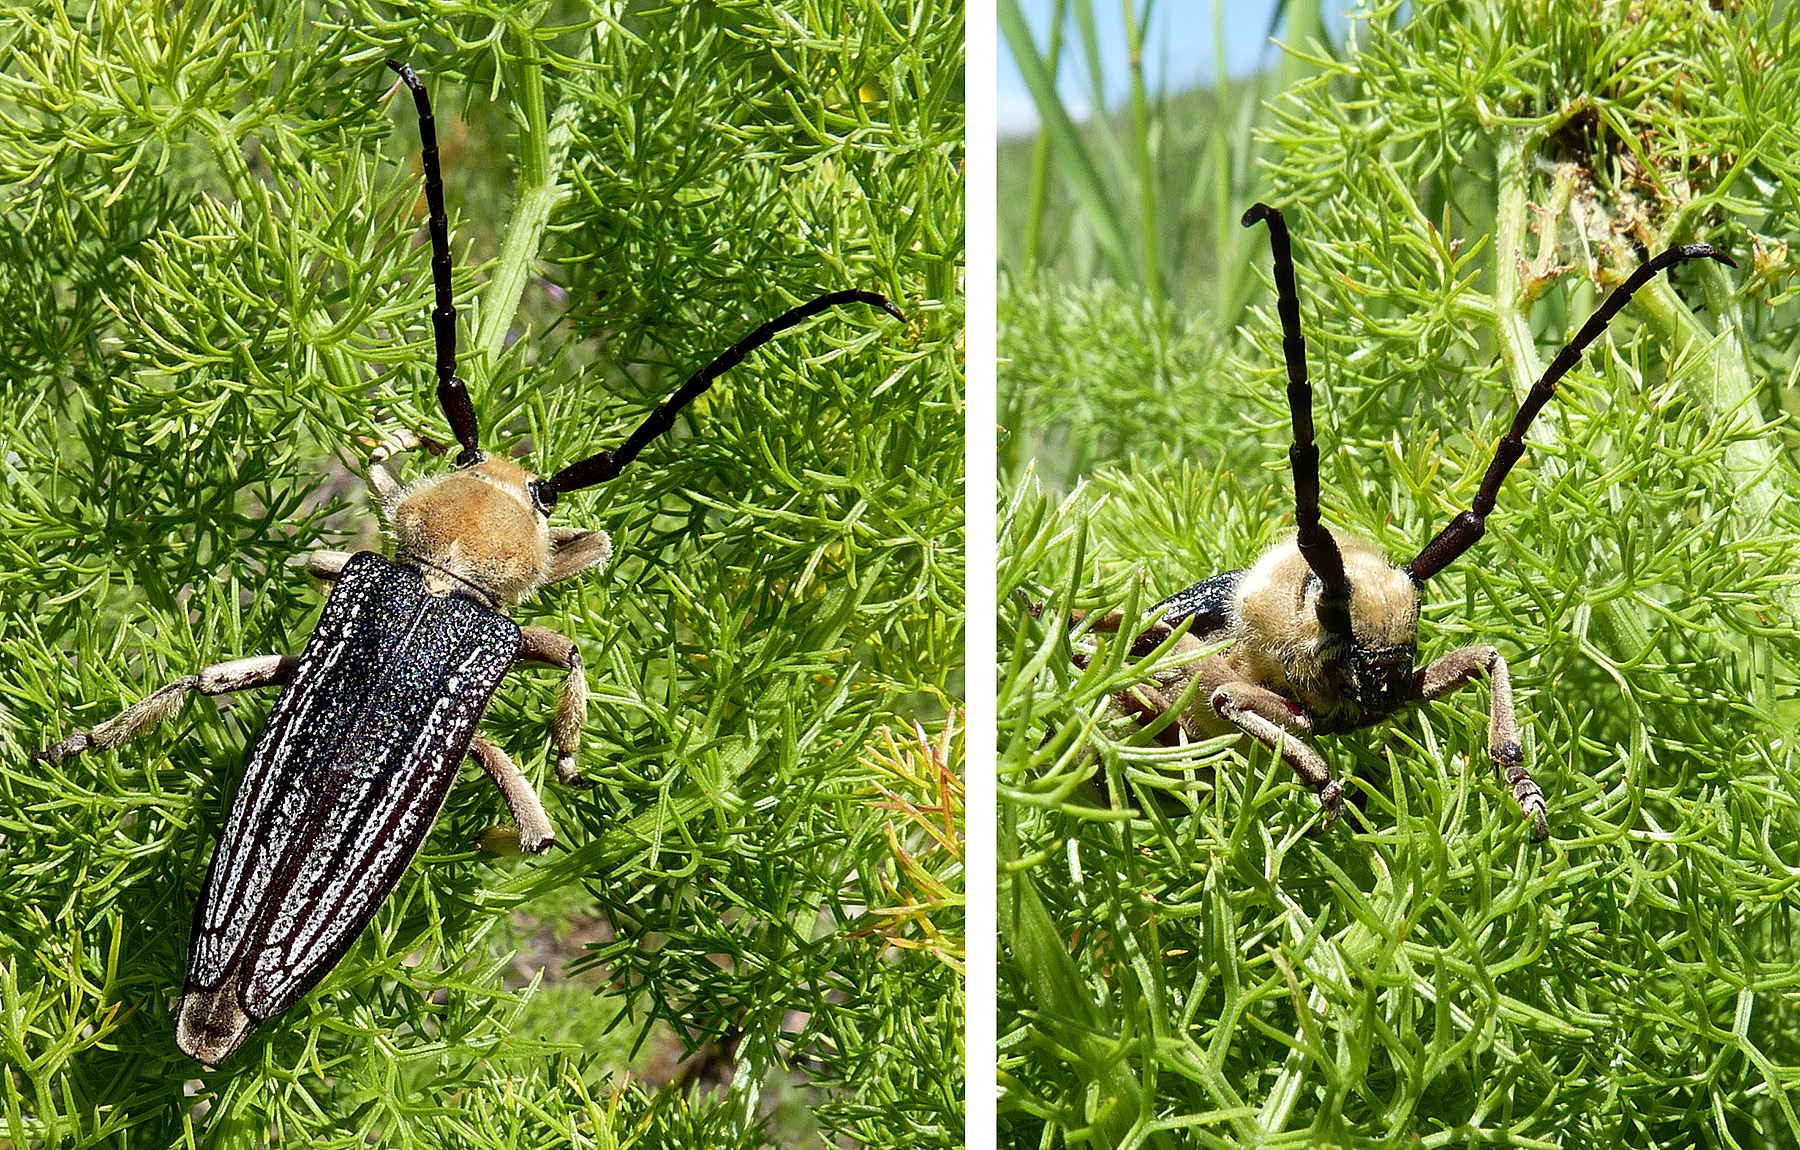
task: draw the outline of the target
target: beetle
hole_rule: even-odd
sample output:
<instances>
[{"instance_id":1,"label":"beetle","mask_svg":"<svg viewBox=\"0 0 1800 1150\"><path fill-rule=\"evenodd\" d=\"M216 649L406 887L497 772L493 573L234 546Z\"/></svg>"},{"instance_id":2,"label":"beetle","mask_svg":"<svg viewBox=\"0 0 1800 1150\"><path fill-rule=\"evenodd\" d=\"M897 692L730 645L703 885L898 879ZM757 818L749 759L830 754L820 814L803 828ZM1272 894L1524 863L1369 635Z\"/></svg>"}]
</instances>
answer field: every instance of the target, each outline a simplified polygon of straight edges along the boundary
<instances>
[{"instance_id":1,"label":"beetle","mask_svg":"<svg viewBox=\"0 0 1800 1150\"><path fill-rule=\"evenodd\" d=\"M88 731L76 731L42 754L56 763L91 749L114 749L178 710L189 694L218 695L261 686L285 686L254 745L195 908L186 978L174 1032L179 1048L202 1064L217 1065L237 1051L255 1026L289 1008L330 971L364 930L424 842L465 754L473 757L496 783L515 821L521 849L540 854L553 845L553 830L531 785L504 750L476 733L476 725L504 673L516 662L545 664L565 672L551 722L557 776L579 786L578 754L588 692L575 642L548 628L513 623L506 612L539 588L603 568L612 552L606 532L549 526L559 496L607 482L673 425L678 412L755 349L810 317L843 304L864 303L905 319L885 297L858 289L827 293L756 328L687 380L613 451L602 451L544 478L480 449L475 409L458 376L448 228L431 108L426 88L409 65L386 62L413 95L419 121L432 257L437 398L460 449L451 472L403 488L384 466L393 445L375 448L365 477L393 537L394 557L323 550L304 557L307 572L333 585L317 626L301 655L263 655L220 663L179 679Z\"/></svg>"},{"instance_id":2,"label":"beetle","mask_svg":"<svg viewBox=\"0 0 1800 1150\"><path fill-rule=\"evenodd\" d=\"M1353 731L1378 724L1408 706L1431 702L1485 675L1490 687L1488 755L1508 785L1535 842L1549 836L1548 803L1525 765L1507 663L1492 645L1465 646L1418 667L1417 632L1424 584L1479 541L1502 485L1524 450L1524 434L1563 378L1634 294L1660 272L1699 257L1737 266L1710 243L1675 245L1637 268L1595 311L1530 389L1496 451L1470 509L1457 515L1409 562L1395 566L1372 544L1321 525L1319 463L1289 232L1281 211L1259 202L1244 212L1242 226L1268 225L1293 433L1289 456L1294 479L1296 534L1265 552L1252 566L1206 578L1152 606L1153 623L1132 641L1131 656L1142 659L1172 639L1171 653L1191 658L1112 698L1113 713L1149 725L1187 701L1156 735L1166 745L1230 734L1246 735L1276 752L1318 795L1325 830L1344 812L1344 787L1305 736ZM1121 611L1091 621L1090 632L1117 633L1125 624Z\"/></svg>"}]
</instances>

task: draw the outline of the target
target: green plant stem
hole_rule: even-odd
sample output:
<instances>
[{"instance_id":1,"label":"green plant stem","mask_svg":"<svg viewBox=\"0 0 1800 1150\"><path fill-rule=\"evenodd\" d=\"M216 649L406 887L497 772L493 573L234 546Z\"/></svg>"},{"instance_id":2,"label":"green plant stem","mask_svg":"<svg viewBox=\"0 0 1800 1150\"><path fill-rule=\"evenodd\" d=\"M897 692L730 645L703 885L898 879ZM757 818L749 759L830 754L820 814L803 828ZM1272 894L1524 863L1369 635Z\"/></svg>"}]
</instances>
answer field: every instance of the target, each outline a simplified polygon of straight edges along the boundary
<instances>
[{"instance_id":1,"label":"green plant stem","mask_svg":"<svg viewBox=\"0 0 1800 1150\"><path fill-rule=\"evenodd\" d=\"M998 0L999 25L1039 110L1043 132L1049 137L1076 198L1080 201L1099 245L1118 283L1131 283L1137 280L1119 218L1085 144L1055 91L1055 81L1036 48L1017 0Z\"/></svg>"},{"instance_id":2,"label":"green plant stem","mask_svg":"<svg viewBox=\"0 0 1800 1150\"><path fill-rule=\"evenodd\" d=\"M1050 140L1047 133L1039 132L1033 144L1031 164L1030 198L1024 237L1022 265L1027 270L1037 267L1041 246L1049 179ZM1067 0L1054 0L1048 50L1046 54L1046 69L1053 79L1059 71L1063 32L1067 9Z\"/></svg>"},{"instance_id":3,"label":"green plant stem","mask_svg":"<svg viewBox=\"0 0 1800 1150\"><path fill-rule=\"evenodd\" d=\"M1497 146L1496 165L1498 188L1495 233L1495 290L1490 318L1495 326L1501 357L1511 379L1514 394L1522 398L1541 376L1545 367L1537 353L1531 327L1531 297L1525 285L1530 208L1529 199L1530 175L1535 156L1534 137L1517 131L1503 136Z\"/></svg>"},{"instance_id":4,"label":"green plant stem","mask_svg":"<svg viewBox=\"0 0 1800 1150\"><path fill-rule=\"evenodd\" d=\"M1129 55L1129 69L1131 80L1131 102L1134 128L1133 139L1137 167L1142 251L1141 265L1145 290L1153 305L1160 308L1163 300L1157 195L1158 190L1150 141L1152 135L1142 61L1144 30L1135 10L1135 0L1121 0Z\"/></svg>"},{"instance_id":5,"label":"green plant stem","mask_svg":"<svg viewBox=\"0 0 1800 1150\"><path fill-rule=\"evenodd\" d=\"M1075 17L1083 52L1086 75L1089 87L1090 112L1103 137L1110 143L1111 135L1106 129L1106 99L1105 86L1106 72L1103 62L1093 0L1074 0Z\"/></svg>"},{"instance_id":6,"label":"green plant stem","mask_svg":"<svg viewBox=\"0 0 1800 1150\"><path fill-rule=\"evenodd\" d=\"M573 136L574 103L567 103L558 110L554 123L548 125L540 56L536 40L528 34L521 39L524 46L515 68L520 120L519 142L519 181L498 262L483 295L478 329L474 335L474 354L488 371L498 361L538 258L551 213L566 192L558 180Z\"/></svg>"},{"instance_id":7,"label":"green plant stem","mask_svg":"<svg viewBox=\"0 0 1800 1150\"><path fill-rule=\"evenodd\" d=\"M1214 115L1209 136L1208 153L1212 177L1213 238L1220 280L1225 286L1218 298L1220 325L1227 330L1237 324L1242 295L1235 293L1235 285L1242 279L1243 261L1236 256L1241 244L1236 238L1237 214L1243 209L1234 203L1232 174L1235 156L1231 136L1234 108L1227 109L1226 94L1230 89L1226 77L1224 0L1212 0ZM1197 197L1201 188L1198 180L1194 191Z\"/></svg>"},{"instance_id":8,"label":"green plant stem","mask_svg":"<svg viewBox=\"0 0 1800 1150\"><path fill-rule=\"evenodd\" d=\"M1281 60L1281 76L1283 89L1290 90L1317 71L1318 67L1303 55L1308 51L1311 42L1324 43L1327 39L1323 14L1325 4L1319 3L1306 4L1297 0L1288 0L1286 7L1286 20L1283 30L1287 51Z\"/></svg>"},{"instance_id":9,"label":"green plant stem","mask_svg":"<svg viewBox=\"0 0 1800 1150\"><path fill-rule=\"evenodd\" d=\"M1721 322L1717 336L1705 329L1663 276L1637 295L1635 302L1661 340L1667 340L1677 352L1673 367L1688 396L1711 412L1716 426L1734 426L1749 420L1761 422L1756 381L1733 319L1732 295L1722 275L1709 268L1705 274L1708 298ZM1733 436L1724 448L1723 465L1739 483L1733 509L1741 539L1756 539L1768 531L1778 504L1784 499L1774 441L1766 436ZM1783 595L1790 617L1800 616L1800 589L1788 588Z\"/></svg>"}]
</instances>

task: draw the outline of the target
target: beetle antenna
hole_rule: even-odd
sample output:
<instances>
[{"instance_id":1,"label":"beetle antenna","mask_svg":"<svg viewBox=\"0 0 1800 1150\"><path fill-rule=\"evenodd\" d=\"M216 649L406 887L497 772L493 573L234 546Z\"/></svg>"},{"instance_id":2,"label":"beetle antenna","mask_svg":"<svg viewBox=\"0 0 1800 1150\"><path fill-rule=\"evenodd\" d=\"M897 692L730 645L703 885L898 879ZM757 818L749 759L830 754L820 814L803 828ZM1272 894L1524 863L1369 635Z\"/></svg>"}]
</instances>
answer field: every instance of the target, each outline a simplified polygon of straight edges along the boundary
<instances>
[{"instance_id":1,"label":"beetle antenna","mask_svg":"<svg viewBox=\"0 0 1800 1150\"><path fill-rule=\"evenodd\" d=\"M1290 239L1283 215L1279 210L1259 202L1252 205L1240 219L1244 228L1265 222L1269 230L1279 317L1283 335L1283 350L1289 380L1287 390L1293 433L1289 454L1295 489L1298 550L1322 585L1317 609L1319 620L1327 635L1348 640L1351 635L1349 608L1351 588L1335 538L1321 526L1319 508L1320 490L1319 451L1314 441L1313 394L1308 378Z\"/></svg>"},{"instance_id":2,"label":"beetle antenna","mask_svg":"<svg viewBox=\"0 0 1800 1150\"><path fill-rule=\"evenodd\" d=\"M431 265L435 291L435 309L431 312L435 343L438 400L463 451L455 462L460 466L468 466L480 461L476 413L464 382L456 376L456 318L451 289L451 256L447 235L447 220L435 133L435 123L426 88L410 65L390 59L385 62L411 91L418 114L432 253Z\"/></svg>"},{"instance_id":3,"label":"beetle antenna","mask_svg":"<svg viewBox=\"0 0 1800 1150\"><path fill-rule=\"evenodd\" d=\"M710 388L718 377L744 360L748 354L786 330L827 309L844 304L859 302L878 307L904 322L905 316L885 298L872 292L848 290L825 294L761 325L687 380L675 394L651 413L616 451L603 451L568 466L549 479L538 482L535 492L546 512L554 504L556 495L592 487L615 478L648 444L672 428L678 411Z\"/></svg>"},{"instance_id":4,"label":"beetle antenna","mask_svg":"<svg viewBox=\"0 0 1800 1150\"><path fill-rule=\"evenodd\" d=\"M1405 568L1416 584L1422 584L1473 546L1484 534L1486 516L1494 509L1498 491L1524 450L1523 436L1538 413L1555 393L1557 384L1635 293L1665 269L1671 269L1689 259L1709 257L1735 269L1736 263L1711 244L1674 245L1634 271L1593 313L1574 338L1557 355L1521 404L1509 432L1499 444L1470 510L1458 514Z\"/></svg>"}]
</instances>

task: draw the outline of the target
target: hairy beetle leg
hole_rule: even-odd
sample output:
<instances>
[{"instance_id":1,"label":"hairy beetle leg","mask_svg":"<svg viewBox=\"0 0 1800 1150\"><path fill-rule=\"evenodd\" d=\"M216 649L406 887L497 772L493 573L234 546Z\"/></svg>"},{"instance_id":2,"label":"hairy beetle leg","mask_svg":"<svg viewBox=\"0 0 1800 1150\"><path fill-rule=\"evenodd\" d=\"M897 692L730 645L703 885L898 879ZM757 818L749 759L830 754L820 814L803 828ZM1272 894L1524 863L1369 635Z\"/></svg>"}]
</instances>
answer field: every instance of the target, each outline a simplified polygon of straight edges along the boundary
<instances>
[{"instance_id":1,"label":"hairy beetle leg","mask_svg":"<svg viewBox=\"0 0 1800 1150\"><path fill-rule=\"evenodd\" d=\"M286 561L288 565L301 568L310 576L322 582L328 583L336 580L353 553L334 550L318 550L292 557Z\"/></svg>"},{"instance_id":2,"label":"hairy beetle leg","mask_svg":"<svg viewBox=\"0 0 1800 1150\"><path fill-rule=\"evenodd\" d=\"M1174 709L1171 700L1160 690L1147 684L1139 684L1113 695L1115 705L1124 712L1134 717L1141 727L1147 727ZM1154 737L1159 745L1172 747L1181 745L1185 741L1185 728L1178 718L1165 725Z\"/></svg>"},{"instance_id":3,"label":"hairy beetle leg","mask_svg":"<svg viewBox=\"0 0 1800 1150\"><path fill-rule=\"evenodd\" d=\"M1344 812L1343 786L1333 778L1326 762L1298 736L1312 730L1312 720L1283 697L1268 689L1241 681L1222 684L1211 694L1211 705L1219 715L1275 752L1296 771L1306 783L1318 793L1323 815L1319 830L1328 829Z\"/></svg>"},{"instance_id":4,"label":"hairy beetle leg","mask_svg":"<svg viewBox=\"0 0 1800 1150\"><path fill-rule=\"evenodd\" d=\"M394 456L418 449L426 443L417 433L407 428L401 428L390 433L374 446L370 453L370 466L382 464Z\"/></svg>"},{"instance_id":5,"label":"hairy beetle leg","mask_svg":"<svg viewBox=\"0 0 1800 1150\"><path fill-rule=\"evenodd\" d=\"M587 691L580 653L574 642L556 631L537 626L522 626L518 661L527 661L559 668L566 672L555 706L552 723L553 737L558 754L556 768L559 779L568 786L592 786L579 774L579 756L580 734L586 718Z\"/></svg>"},{"instance_id":6,"label":"hairy beetle leg","mask_svg":"<svg viewBox=\"0 0 1800 1150\"><path fill-rule=\"evenodd\" d=\"M546 578L547 583L560 582L580 575L590 570L604 567L610 558L611 548L610 540L606 532L554 527L549 530L553 549Z\"/></svg>"},{"instance_id":7,"label":"hairy beetle leg","mask_svg":"<svg viewBox=\"0 0 1800 1150\"><path fill-rule=\"evenodd\" d=\"M265 655L238 659L216 664L164 686L122 712L87 731L75 731L59 743L37 754L55 765L88 749L110 750L134 738L180 709L190 691L215 696L258 687L285 684L291 680L300 659L295 655Z\"/></svg>"},{"instance_id":8,"label":"hairy beetle leg","mask_svg":"<svg viewBox=\"0 0 1800 1150\"><path fill-rule=\"evenodd\" d=\"M503 750L480 735L471 739L470 753L490 776L500 791L514 819L518 834L520 850L540 855L554 844L554 831L535 791L518 767Z\"/></svg>"},{"instance_id":9,"label":"hairy beetle leg","mask_svg":"<svg viewBox=\"0 0 1800 1150\"><path fill-rule=\"evenodd\" d=\"M1492 646L1473 646L1452 650L1416 673L1414 693L1418 702L1430 702L1456 690L1485 673L1491 686L1489 757L1505 780L1523 816L1532 823L1531 837L1534 842L1548 839L1547 801L1525 766L1510 684L1510 673L1504 658Z\"/></svg>"}]
</instances>

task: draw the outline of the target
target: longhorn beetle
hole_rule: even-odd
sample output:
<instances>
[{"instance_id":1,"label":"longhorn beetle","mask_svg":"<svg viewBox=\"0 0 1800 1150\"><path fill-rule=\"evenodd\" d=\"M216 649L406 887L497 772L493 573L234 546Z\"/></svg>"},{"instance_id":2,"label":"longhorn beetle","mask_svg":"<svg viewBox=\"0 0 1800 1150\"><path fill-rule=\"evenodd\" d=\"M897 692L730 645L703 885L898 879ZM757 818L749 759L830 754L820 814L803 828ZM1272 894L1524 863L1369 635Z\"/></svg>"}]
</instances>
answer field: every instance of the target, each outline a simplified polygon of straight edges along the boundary
<instances>
[{"instance_id":1,"label":"longhorn beetle","mask_svg":"<svg viewBox=\"0 0 1800 1150\"><path fill-rule=\"evenodd\" d=\"M1417 626L1424 584L1480 540L1502 484L1524 451L1523 435L1562 379L1635 293L1659 273L1694 257L1737 266L1709 243L1674 246L1642 265L1600 305L1527 394L1488 468L1471 509L1458 515L1408 563L1394 567L1372 544L1321 526L1319 463L1289 233L1280 211L1258 202L1242 216L1243 227L1268 224L1293 432L1289 456L1294 477L1297 532L1245 569L1217 574L1153 605L1156 621L1133 641L1131 656L1143 659L1187 624L1172 650L1197 657L1113 698L1114 712L1145 722L1161 719L1185 696L1190 701L1157 736L1168 744L1238 732L1276 751L1318 794L1326 828L1344 811L1343 785L1303 736L1353 731L1379 723L1403 707L1435 700L1485 674L1491 685L1488 756L1506 780L1536 842L1549 836L1547 803L1525 766L1506 661L1493 646L1462 647L1417 668ZM1118 632L1125 620L1114 611L1091 624L1096 633Z\"/></svg>"},{"instance_id":2,"label":"longhorn beetle","mask_svg":"<svg viewBox=\"0 0 1800 1150\"><path fill-rule=\"evenodd\" d=\"M377 448L366 475L395 539L393 560L372 553L314 552L304 560L309 572L334 584L316 629L301 655L267 655L224 662L173 682L88 732L75 732L43 754L57 762L86 750L114 748L177 710L191 691L212 696L253 687L285 685L255 743L196 906L175 1040L184 1052L212 1066L236 1052L255 1025L289 1008L330 970L359 936L420 849L465 755L472 755L499 787L527 851L547 851L554 835L532 786L505 752L474 730L503 673L516 661L547 664L565 671L552 722L557 774L567 784L579 784L578 753L587 695L580 654L572 640L544 627L516 625L504 612L539 588L603 567L612 552L606 533L548 526L558 496L610 481L723 373L784 330L834 306L860 302L905 319L883 296L854 290L825 294L762 325L691 377L614 451L602 451L543 479L479 449L475 409L457 369L450 251L432 113L425 87L408 65L387 61L413 95L419 119L435 293L434 326L438 399L461 449L453 472L403 489L383 465L387 449Z\"/></svg>"}]
</instances>

